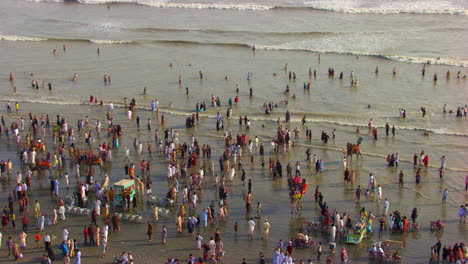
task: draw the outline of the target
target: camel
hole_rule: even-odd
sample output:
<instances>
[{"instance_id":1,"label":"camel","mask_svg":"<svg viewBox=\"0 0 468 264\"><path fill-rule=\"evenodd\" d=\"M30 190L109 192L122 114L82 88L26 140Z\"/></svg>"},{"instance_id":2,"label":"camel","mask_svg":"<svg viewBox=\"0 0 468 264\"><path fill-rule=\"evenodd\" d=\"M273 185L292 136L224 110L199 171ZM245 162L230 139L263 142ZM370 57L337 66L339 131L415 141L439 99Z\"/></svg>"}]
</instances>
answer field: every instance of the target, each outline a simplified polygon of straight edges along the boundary
<instances>
[{"instance_id":1,"label":"camel","mask_svg":"<svg viewBox=\"0 0 468 264\"><path fill-rule=\"evenodd\" d=\"M40 161L36 160L35 165L29 164L29 166L32 171L36 170L40 172L40 171L47 170L49 171L50 175L52 175L51 168L51 162L46 160L42 160Z\"/></svg>"},{"instance_id":2,"label":"camel","mask_svg":"<svg viewBox=\"0 0 468 264\"><path fill-rule=\"evenodd\" d=\"M45 155L46 151L46 149L45 145L42 141L38 140L34 142L33 142L30 147L31 147L31 150L34 149L41 152L42 155Z\"/></svg>"},{"instance_id":3,"label":"camel","mask_svg":"<svg viewBox=\"0 0 468 264\"><path fill-rule=\"evenodd\" d=\"M103 161L100 157L94 157L92 158L87 160L86 163L90 168L93 166L97 165L99 166L101 170L101 175L103 171L105 172L106 170L105 165Z\"/></svg>"}]
</instances>

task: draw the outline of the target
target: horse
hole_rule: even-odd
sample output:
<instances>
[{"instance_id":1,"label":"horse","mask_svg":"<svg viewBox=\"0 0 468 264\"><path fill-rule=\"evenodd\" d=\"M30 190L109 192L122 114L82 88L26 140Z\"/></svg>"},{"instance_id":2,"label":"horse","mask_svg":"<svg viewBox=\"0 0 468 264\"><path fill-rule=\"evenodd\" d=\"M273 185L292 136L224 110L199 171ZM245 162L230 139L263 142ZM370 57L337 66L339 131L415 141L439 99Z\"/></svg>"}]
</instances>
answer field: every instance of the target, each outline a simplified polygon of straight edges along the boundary
<instances>
[{"instance_id":1,"label":"horse","mask_svg":"<svg viewBox=\"0 0 468 264\"><path fill-rule=\"evenodd\" d=\"M359 158L360 155L362 159L362 154L360 150L360 144L357 144L347 143L347 150L343 150L343 153L346 154L347 159L350 155L352 160L352 154L356 154L356 158Z\"/></svg>"}]
</instances>

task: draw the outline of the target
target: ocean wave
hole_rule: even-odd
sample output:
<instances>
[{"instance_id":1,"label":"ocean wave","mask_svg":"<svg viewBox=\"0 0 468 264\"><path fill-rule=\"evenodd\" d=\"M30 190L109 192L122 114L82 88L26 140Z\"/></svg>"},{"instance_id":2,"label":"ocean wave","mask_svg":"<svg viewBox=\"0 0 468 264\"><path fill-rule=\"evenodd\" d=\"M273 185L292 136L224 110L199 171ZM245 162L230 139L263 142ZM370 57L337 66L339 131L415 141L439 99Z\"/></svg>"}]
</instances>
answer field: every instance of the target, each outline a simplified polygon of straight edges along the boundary
<instances>
[{"instance_id":1,"label":"ocean wave","mask_svg":"<svg viewBox=\"0 0 468 264\"><path fill-rule=\"evenodd\" d=\"M411 63L426 64L428 61L432 64L446 65L450 66L463 67L468 67L468 61L464 60L460 60L453 58L445 58L437 57L439 58L423 57L404 56L394 55L388 55L355 51L337 50L316 49L300 48L278 45L255 45L256 49L261 50L274 50L301 51L305 51L317 53L327 53L348 55L361 56L367 56L378 57L384 59L396 61L400 62Z\"/></svg>"},{"instance_id":2,"label":"ocean wave","mask_svg":"<svg viewBox=\"0 0 468 264\"><path fill-rule=\"evenodd\" d=\"M98 40L90 39L89 42L96 44L131 44L135 42L128 40Z\"/></svg>"},{"instance_id":3,"label":"ocean wave","mask_svg":"<svg viewBox=\"0 0 468 264\"><path fill-rule=\"evenodd\" d=\"M402 62L413 63L426 64L424 63L430 62L430 64L446 65L453 66L462 67L466 67L468 66L468 62L466 61L462 61L451 58L444 58L416 57L407 56L385 55L380 55L374 54L372 55L367 55L370 56L377 56L385 59Z\"/></svg>"},{"instance_id":4,"label":"ocean wave","mask_svg":"<svg viewBox=\"0 0 468 264\"><path fill-rule=\"evenodd\" d=\"M37 103L41 104L62 105L80 105L82 104L80 100L64 100L63 97L58 98L56 97L42 97L44 98L36 97L31 97L25 94L24 95L18 94L15 95L10 97L3 97L2 99L3 101L7 101L23 103Z\"/></svg>"},{"instance_id":5,"label":"ocean wave","mask_svg":"<svg viewBox=\"0 0 468 264\"><path fill-rule=\"evenodd\" d=\"M260 10L258 11L266 10L274 8L274 6L253 4L236 4L214 3L171 3L152 1L146 0L140 1L142 0L76 0L74 1L83 4L103 4L126 3L132 3L137 4L159 8L174 8L197 9L211 9L234 10ZM50 1L46 0L44 1Z\"/></svg>"},{"instance_id":6,"label":"ocean wave","mask_svg":"<svg viewBox=\"0 0 468 264\"><path fill-rule=\"evenodd\" d=\"M315 6L312 5L304 8L309 8L314 10L323 11L336 12L340 13L363 14L410 14L433 15L468 15L468 10L466 9L449 8L431 9L417 9L395 8L377 8L379 7L372 8L350 7L336 7L331 6L327 7ZM274 7L280 9L286 8L290 9L291 7ZM292 7L293 8L297 7Z\"/></svg>"},{"instance_id":7,"label":"ocean wave","mask_svg":"<svg viewBox=\"0 0 468 264\"><path fill-rule=\"evenodd\" d=\"M127 40L108 40L86 39L78 39L68 38L40 37L19 36L15 35L0 35L0 39L2 40L9 41L23 41L28 42L49 41L70 42L87 42L95 44L131 44L136 43L135 41ZM160 41L162 42L168 42L166 41Z\"/></svg>"},{"instance_id":8,"label":"ocean wave","mask_svg":"<svg viewBox=\"0 0 468 264\"><path fill-rule=\"evenodd\" d=\"M65 2L65 0L28 0L26 1L33 2L53 2L60 3Z\"/></svg>"},{"instance_id":9,"label":"ocean wave","mask_svg":"<svg viewBox=\"0 0 468 264\"><path fill-rule=\"evenodd\" d=\"M147 1L137 1L138 4L161 8L176 8L199 9L213 9L236 10L252 10L257 11L268 10L274 8L273 6L262 5L252 4L239 4L205 3L166 3ZM88 0L83 0L86 1Z\"/></svg>"},{"instance_id":10,"label":"ocean wave","mask_svg":"<svg viewBox=\"0 0 468 264\"><path fill-rule=\"evenodd\" d=\"M11 41L27 41L32 42L43 41L47 40L46 38L30 37L23 36L11 35L0 35L0 39L2 40Z\"/></svg>"},{"instance_id":11,"label":"ocean wave","mask_svg":"<svg viewBox=\"0 0 468 264\"><path fill-rule=\"evenodd\" d=\"M308 10L334 12L341 13L364 14L411 14L434 15L468 15L468 10L462 6L454 6L450 4L443 5L439 2L423 1L416 2L409 5L406 3L389 3L369 2L373 6L365 7L359 4L361 2L352 3L345 1L311 1L298 4L284 3L278 2L274 3L264 2L258 4L250 3L225 3L221 2L201 3L171 3L159 1L143 0L69 0L82 4L105 4L124 3L137 4L159 8L174 8L197 9L243 10L263 11L272 9L279 10L283 9L300 10ZM35 2L65 2L65 0L27 0ZM438 6L433 8L430 6Z\"/></svg>"},{"instance_id":12,"label":"ocean wave","mask_svg":"<svg viewBox=\"0 0 468 264\"><path fill-rule=\"evenodd\" d=\"M86 39L62 38L49 37L47 38L32 37L24 36L18 36L10 35L12 36L4 35L0 35L0 40L13 41L47 41L70 42L87 42L95 44L110 44L108 45L117 44L133 44L150 43L173 44L201 45L224 46L242 47L246 47L250 48L253 46L249 44L239 43L231 43L209 42L204 42L188 40L169 40L141 40L137 41L129 40L108 40Z\"/></svg>"},{"instance_id":13,"label":"ocean wave","mask_svg":"<svg viewBox=\"0 0 468 264\"><path fill-rule=\"evenodd\" d=\"M141 32L168 32L187 33L194 32L198 33L219 34L247 34L258 35L281 36L312 36L333 35L352 34L352 32L339 32L319 31L315 31L285 32L258 31L240 30L235 30L213 29L199 29L177 28L162 28L145 27L141 28L126 28L130 31Z\"/></svg>"},{"instance_id":14,"label":"ocean wave","mask_svg":"<svg viewBox=\"0 0 468 264\"><path fill-rule=\"evenodd\" d=\"M318 53L325 53L349 55L360 56L369 56L378 57L383 59L407 63L427 64L427 63L460 67L468 67L468 61L451 58L443 58L403 56L397 55L388 55L355 51L337 50L315 49L281 45L259 45L243 43L204 42L188 40L141 40L137 41L129 40L107 40L85 39L52 38L7 35L0 35L0 40L13 41L44 41L79 42L89 42L95 44L106 44L110 45L115 44L128 44L151 43L171 44L180 45L197 45L218 46L231 47L248 48L250 49L254 47L258 50L299 51L304 51ZM315 34L312 32L299 32L296 34ZM336 34L334 33L322 33L318 32L317 34Z\"/></svg>"},{"instance_id":15,"label":"ocean wave","mask_svg":"<svg viewBox=\"0 0 468 264\"><path fill-rule=\"evenodd\" d=\"M135 0L71 0L82 4L104 4L121 3L137 3L137 1ZM47 1L49 0L45 0Z\"/></svg>"}]
</instances>

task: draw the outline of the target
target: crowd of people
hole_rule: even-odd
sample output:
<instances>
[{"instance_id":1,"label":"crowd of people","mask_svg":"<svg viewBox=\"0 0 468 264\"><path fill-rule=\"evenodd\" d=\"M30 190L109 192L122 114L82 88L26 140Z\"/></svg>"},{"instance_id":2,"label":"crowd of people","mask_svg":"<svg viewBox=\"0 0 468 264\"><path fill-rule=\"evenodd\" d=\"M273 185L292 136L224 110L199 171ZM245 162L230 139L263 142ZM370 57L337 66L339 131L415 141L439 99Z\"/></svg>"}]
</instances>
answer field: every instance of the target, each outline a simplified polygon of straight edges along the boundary
<instances>
[{"instance_id":1,"label":"crowd of people","mask_svg":"<svg viewBox=\"0 0 468 264\"><path fill-rule=\"evenodd\" d=\"M114 115L118 110L111 101L105 118L109 143L96 144L93 134L100 138L102 124L98 119L94 126L90 124L88 116L77 120L77 131L68 125L66 118L58 114L55 123L51 124L50 118L29 113L29 126L25 127L23 117L18 125L15 121L21 113L11 119L19 154L20 166L14 166L11 160L0 162L0 172L4 180L17 172L15 185L3 210L2 221L3 232L10 233L16 228L16 217L20 218L23 225L22 231L17 238L9 237L6 243L9 252L16 260L23 257L29 225L29 197L34 188L33 171L53 170L64 175L62 185L56 177L50 177L50 193L53 205L53 212L45 212L40 208L43 201L36 200L33 205L33 216L37 223L35 239L38 248L42 239L47 253L41 257L41 263L50 263L56 259L47 227L67 222L65 214L67 205L90 210L91 223L83 228L84 247L101 247L101 257L105 257L109 234L120 230L119 208L114 204L115 190L109 187L109 179L107 175L100 181L96 180L93 166L98 165L103 172L111 165L107 162L113 159L113 151L122 151L120 145L123 135L123 127L115 122ZM265 156L269 156L269 174L274 181L283 179L283 165L276 154L293 152L301 137L300 128L290 129L290 112L286 113L285 125L278 119L276 133L272 135L271 152L266 151L258 136L250 140L248 130L251 124L247 116L239 118L239 127L245 126L245 130L235 135L225 125L223 118L218 112L216 120L216 129L224 134L224 146L221 150L217 167L212 156L210 142L203 143L193 135L189 137L189 142L179 142L179 132L173 128L164 130L164 138L159 136L159 128L152 129L151 117L147 123L148 130L154 133L154 142L147 141L147 153L143 149L143 143L134 138L134 154L140 158L152 154L152 143L159 145L159 155L165 159L168 165L167 181L168 187L165 199L169 205L177 208L175 228L180 235L186 228L189 239L196 239L195 247L203 252L197 257L190 254L188 263L216 263L223 260L225 251L220 228L216 229L206 244L198 231L206 229L208 225L219 226L229 216L230 194L230 183L240 178L243 189L248 182L244 195L246 215L251 216L254 202L255 188L245 169L247 163L265 168ZM326 202L317 185L314 196L322 226L330 235L329 243L337 243L337 237L343 238L359 222L363 222L367 233L374 234L373 223L380 213L372 213L363 207L354 219L349 212L339 212ZM392 232L398 231L402 233L416 227L417 207L411 213L412 224L397 210L389 211L390 201L384 196L382 186L378 184L375 176L371 172L367 188L363 191L359 184L355 192L355 202L360 203L362 192L369 199L383 204L382 216L379 220L381 231L387 228ZM141 172L137 174L128 146L125 150L125 176L135 181L136 196L123 196L123 212L138 212L143 200L153 201L151 161L141 160ZM76 233L71 236L65 226L59 246L64 263L81 264L81 252ZM273 252L272 260L274 264L312 263L312 260L293 259L293 245L290 241L285 249L281 240ZM462 261L468 253L464 242L442 250L442 261ZM307 186L299 161L289 161L285 168L288 181ZM207 207L200 207L198 193L211 186L206 178L213 179L219 197ZM325 171L325 161L307 149L305 158L307 166L318 174ZM420 155L413 155L416 168L416 185L421 183L420 170L428 167L429 157L423 150ZM129 105L124 101L124 108L135 127L139 128L139 119L136 100L132 99ZM147 222L148 243L153 241L153 222L159 222L159 205L152 204L152 221ZM344 181L354 184L355 172L349 169L347 157L343 158ZM133 264L132 252L124 252L113 261L124 264ZM164 115L159 116L158 107L159 102L156 98L150 105L162 127L165 121ZM256 224L253 215L247 222L249 239L254 239ZM387 155L387 165L397 167L400 162L399 153ZM270 222L263 218L262 229L262 239L268 240ZM462 205L458 213L461 222L465 224L468 213L467 205ZM192 116L191 124L197 126L199 113L207 111L204 102L200 108L198 104L196 116ZM168 243L168 227L162 226L160 235L162 244ZM337 257L345 264L348 260L347 248L343 247ZM378 140L378 132L371 119L368 126L374 140ZM262 219L262 203L257 197L256 218ZM221 98L212 96L212 108L221 108ZM237 95L234 100L229 99L230 115L239 102ZM448 160L442 155L440 169L442 177ZM431 259L438 258L441 248L433 246ZM316 244L317 260L321 260L322 242ZM322 130L321 139L325 146L331 136ZM264 104L265 110L268 114L275 109L276 104ZM296 206L300 196L292 190L290 197ZM313 132L306 126L305 139L310 142ZM383 253L383 249L377 245L369 249L375 253ZM69 173L76 177L76 185L70 185ZM10 133L2 115L2 124L5 134ZM265 256L260 252L259 263L266 263ZM90 96L90 104L98 104L96 97ZM75 169L70 173L65 166L67 162ZM399 176L399 184L403 186L403 170ZM330 264L334 255L329 254L325 260ZM180 263L179 259L168 259L168 263ZM385 135L389 136L390 127L387 122ZM66 187L66 194L61 193L60 185ZM329 76L334 76L334 68L329 68ZM104 76L104 81L110 84L110 76ZM290 79L296 79L296 74L289 72ZM441 200L447 201L448 190ZM335 139L336 129L329 133ZM302 125L307 124L305 115L302 120ZM78 141L75 137L84 138L84 142ZM237 221L233 229L238 233ZM24 170L26 175L24 181L21 174ZM7 111L12 110L8 101ZM394 137L395 131L394 125L391 130ZM179 76L179 85L183 81ZM310 83L304 86L309 89ZM16 210L15 199L18 205Z\"/></svg>"}]
</instances>

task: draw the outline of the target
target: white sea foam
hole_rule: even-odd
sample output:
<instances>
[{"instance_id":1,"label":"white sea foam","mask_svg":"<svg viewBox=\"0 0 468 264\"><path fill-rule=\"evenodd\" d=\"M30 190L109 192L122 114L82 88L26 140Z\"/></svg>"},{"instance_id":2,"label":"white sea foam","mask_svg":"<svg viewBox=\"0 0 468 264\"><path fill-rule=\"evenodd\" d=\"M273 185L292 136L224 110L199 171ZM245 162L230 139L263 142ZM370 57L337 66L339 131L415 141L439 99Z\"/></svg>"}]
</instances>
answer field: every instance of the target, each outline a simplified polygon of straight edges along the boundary
<instances>
[{"instance_id":1,"label":"white sea foam","mask_svg":"<svg viewBox=\"0 0 468 264\"><path fill-rule=\"evenodd\" d=\"M439 14L458 15L468 15L468 10L464 9L427 9L415 10L395 9L391 9L369 8L351 8L329 7L312 7L317 10L339 12L343 13L364 14L402 14L406 13L411 14L428 14L435 15Z\"/></svg>"},{"instance_id":2,"label":"white sea foam","mask_svg":"<svg viewBox=\"0 0 468 264\"><path fill-rule=\"evenodd\" d=\"M164 1L138 0L77 0L77 2L84 4L97 4L120 3L134 3L153 7L162 8L176 8L199 9L221 9L244 10L266 10L274 8L274 6L263 5L253 4L240 4L212 3L169 3Z\"/></svg>"},{"instance_id":3,"label":"white sea foam","mask_svg":"<svg viewBox=\"0 0 468 264\"><path fill-rule=\"evenodd\" d=\"M165 8L177 8L200 9L220 9L243 10L266 10L274 8L272 6L252 4L235 4L213 3L169 3L149 1L139 1L136 3L140 4L154 7Z\"/></svg>"},{"instance_id":4,"label":"white sea foam","mask_svg":"<svg viewBox=\"0 0 468 264\"><path fill-rule=\"evenodd\" d=\"M5 97L1 100L27 103L54 104L52 105L79 105L82 103L78 100L63 100L63 97L57 98L59 97L31 97L25 94L23 95L17 94L17 95L10 97Z\"/></svg>"},{"instance_id":5,"label":"white sea foam","mask_svg":"<svg viewBox=\"0 0 468 264\"><path fill-rule=\"evenodd\" d=\"M79 39L53 38L49 38L31 37L27 36L7 35L0 35L0 39L2 40L11 41L23 41L34 42L51 40L52 41L89 41L90 43L99 44L130 44L134 43L134 41L128 40L104 40L88 39L90 40L84 39Z\"/></svg>"},{"instance_id":6,"label":"white sea foam","mask_svg":"<svg viewBox=\"0 0 468 264\"><path fill-rule=\"evenodd\" d=\"M131 3L160 8L179 8L202 9L219 9L242 10L256 10L283 9L281 8L292 9L310 8L314 9L333 12L363 14L399 14L403 13L414 14L425 14L468 15L468 10L463 0L401 0L397 1L375 0L323 0L299 2L297 3L286 1L260 1L260 3L227 3L224 1L216 1L208 3L204 2L197 3L197 2L169 2L165 0L74 0L82 4L101 4L124 3ZM64 2L64 0L26 0L34 2Z\"/></svg>"},{"instance_id":7,"label":"white sea foam","mask_svg":"<svg viewBox=\"0 0 468 264\"><path fill-rule=\"evenodd\" d=\"M372 55L374 56L378 56L391 60L410 63L427 63L429 60L431 64L447 65L461 67L468 67L468 61L464 60L459 60L452 58L444 58L438 57L440 58L420 57L402 56L390 55Z\"/></svg>"},{"instance_id":8,"label":"white sea foam","mask_svg":"<svg viewBox=\"0 0 468 264\"><path fill-rule=\"evenodd\" d=\"M363 52L347 50L338 50L316 49L306 48L290 46L291 45L255 45L256 49L262 50L279 50L302 51L307 51L319 53L330 53L350 55L365 56L373 56L395 61L403 62L408 63L419 63L424 64L430 61L431 64L436 64L453 66L462 67L468 67L468 61L451 58L446 58L438 57L440 58L422 57L405 56L393 55L386 55L375 53Z\"/></svg>"},{"instance_id":9,"label":"white sea foam","mask_svg":"<svg viewBox=\"0 0 468 264\"><path fill-rule=\"evenodd\" d=\"M339 46L335 49L331 49L309 48L310 45L303 45L300 43L288 43L280 45L255 45L256 49L261 50L278 50L301 51L307 51L319 53L331 53L348 55L367 56L373 56L395 61L409 63L415 63L424 64L430 61L431 64L447 65L461 67L468 67L468 61L461 59L445 57L434 58L432 57L420 57L384 54L380 54L378 50L365 51L349 50L341 50ZM88 41L95 44L132 44L136 41L126 40L102 40L92 39L88 40L84 39L65 39L47 38L23 36L11 35L0 35L0 40L11 41L28 41L33 42L50 40L69 41ZM193 42L189 41L185 43L199 44L201 45L205 44L214 45L228 45L243 46L251 48L253 44L231 43L213 43ZM184 41L174 41L184 43ZM170 42L168 41L160 41L163 42Z\"/></svg>"},{"instance_id":10,"label":"white sea foam","mask_svg":"<svg viewBox=\"0 0 468 264\"><path fill-rule=\"evenodd\" d=\"M133 41L127 40L94 40L92 39L88 41L95 44L129 44L133 43Z\"/></svg>"},{"instance_id":11,"label":"white sea foam","mask_svg":"<svg viewBox=\"0 0 468 264\"><path fill-rule=\"evenodd\" d=\"M84 4L101 4L118 3L137 3L137 1L135 0L76 0L76 2Z\"/></svg>"},{"instance_id":12,"label":"white sea foam","mask_svg":"<svg viewBox=\"0 0 468 264\"><path fill-rule=\"evenodd\" d=\"M64 2L64 0L28 0L26 1L35 2L55 2L59 3L60 2Z\"/></svg>"},{"instance_id":13,"label":"white sea foam","mask_svg":"<svg viewBox=\"0 0 468 264\"><path fill-rule=\"evenodd\" d=\"M11 41L43 41L48 40L45 38L29 37L25 36L9 35L0 35L0 39L2 40Z\"/></svg>"},{"instance_id":14,"label":"white sea foam","mask_svg":"<svg viewBox=\"0 0 468 264\"><path fill-rule=\"evenodd\" d=\"M315 9L329 11L346 13L393 14L407 13L410 14L437 14L460 15L468 15L468 11L466 8L466 2L458 0L400 0L396 1L376 0L318 0L314 1L308 1L304 2L304 5Z\"/></svg>"}]
</instances>

